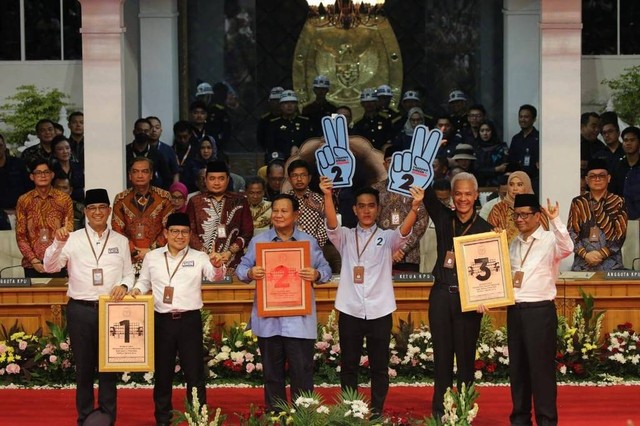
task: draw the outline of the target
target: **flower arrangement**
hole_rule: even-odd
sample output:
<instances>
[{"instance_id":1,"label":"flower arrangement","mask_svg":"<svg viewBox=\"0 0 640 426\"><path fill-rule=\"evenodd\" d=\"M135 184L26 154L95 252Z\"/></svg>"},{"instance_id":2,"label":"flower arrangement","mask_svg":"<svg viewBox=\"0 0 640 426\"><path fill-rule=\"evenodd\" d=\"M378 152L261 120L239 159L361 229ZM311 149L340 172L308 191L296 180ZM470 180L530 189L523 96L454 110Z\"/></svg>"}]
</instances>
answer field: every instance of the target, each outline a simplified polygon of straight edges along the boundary
<instances>
[{"instance_id":1,"label":"flower arrangement","mask_svg":"<svg viewBox=\"0 0 640 426\"><path fill-rule=\"evenodd\" d=\"M189 402L188 398L185 398L185 413L175 410L173 411L174 417L172 423L174 426L184 422L191 426L219 426L223 424L227 416L221 414L221 409L217 408L213 419L211 419L211 415L207 404L200 404L197 393L197 389L193 386L191 394L193 403Z\"/></svg>"},{"instance_id":2,"label":"flower arrangement","mask_svg":"<svg viewBox=\"0 0 640 426\"><path fill-rule=\"evenodd\" d=\"M558 353L556 357L556 365L559 375L575 378L594 378L597 369L598 359L596 355L602 322L604 318L604 311L596 312L593 307L594 303L593 297L580 289L584 304L584 308L580 305L576 305L570 325L565 318L560 317L558 323Z\"/></svg>"},{"instance_id":3,"label":"flower arrangement","mask_svg":"<svg viewBox=\"0 0 640 426\"><path fill-rule=\"evenodd\" d=\"M261 380L262 366L260 352L257 343L257 338L250 330L246 330L247 324L242 322L240 325L236 324L228 329L224 329L223 324L218 326L220 329L217 340L214 337L214 343L208 353L210 358L207 364L210 370L210 377L214 379L219 378L241 378L249 380Z\"/></svg>"},{"instance_id":4,"label":"flower arrangement","mask_svg":"<svg viewBox=\"0 0 640 426\"><path fill-rule=\"evenodd\" d=\"M340 350L338 329L335 309L329 315L326 325L318 325L318 337L315 346L314 360L315 362L315 372L316 376L327 382L332 383L339 381L340 365Z\"/></svg>"},{"instance_id":5,"label":"flower arrangement","mask_svg":"<svg viewBox=\"0 0 640 426\"><path fill-rule=\"evenodd\" d=\"M473 383L468 387L463 383L460 390L456 392L449 387L444 397L444 415L440 418L436 418L432 417L425 420L425 426L431 426L449 425L452 426L470 426L478 413L479 407L476 401L479 395Z\"/></svg>"},{"instance_id":6,"label":"flower arrangement","mask_svg":"<svg viewBox=\"0 0 640 426\"><path fill-rule=\"evenodd\" d=\"M604 363L607 373L622 376L640 376L640 337L633 329L633 325L629 322L618 325L615 331L606 334L603 343L601 347L600 360Z\"/></svg>"},{"instance_id":7,"label":"flower arrangement","mask_svg":"<svg viewBox=\"0 0 640 426\"><path fill-rule=\"evenodd\" d=\"M33 373L44 383L48 383L53 380L57 383L64 383L73 381L75 373L73 355L67 329L50 322L46 322L50 332L48 336L42 338L40 344L45 346L36 354L35 359L36 364L41 370ZM41 377L40 371L44 371L46 373Z\"/></svg>"},{"instance_id":8,"label":"flower arrangement","mask_svg":"<svg viewBox=\"0 0 640 426\"><path fill-rule=\"evenodd\" d=\"M508 371L509 359L508 352L506 328L494 329L491 317L485 314L481 321L481 328L476 351L475 371L474 376L476 380L482 380L491 382L498 381L505 381L508 377Z\"/></svg>"},{"instance_id":9,"label":"flower arrangement","mask_svg":"<svg viewBox=\"0 0 640 426\"><path fill-rule=\"evenodd\" d=\"M36 356L40 350L40 339L43 332L39 329L33 334L26 334L18 325L17 319L13 326L7 331L3 324L1 328L2 332L0 339L0 376L11 376L10 381L23 379L26 381L30 381L32 377L32 369L36 368Z\"/></svg>"}]
</instances>

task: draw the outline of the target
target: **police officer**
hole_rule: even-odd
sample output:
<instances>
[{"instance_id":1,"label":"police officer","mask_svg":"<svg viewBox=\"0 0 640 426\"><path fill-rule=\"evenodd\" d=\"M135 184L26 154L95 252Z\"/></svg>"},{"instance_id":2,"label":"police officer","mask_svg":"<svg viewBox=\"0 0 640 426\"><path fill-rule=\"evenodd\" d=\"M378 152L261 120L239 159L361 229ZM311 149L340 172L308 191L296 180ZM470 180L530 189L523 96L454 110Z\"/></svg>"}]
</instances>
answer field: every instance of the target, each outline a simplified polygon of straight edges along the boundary
<instances>
[{"instance_id":1,"label":"police officer","mask_svg":"<svg viewBox=\"0 0 640 426\"><path fill-rule=\"evenodd\" d=\"M368 139L376 149L381 149L384 144L391 142L393 135L393 126L391 120L387 117L378 112L378 100L375 89L371 88L367 88L362 91L360 95L360 100L361 104L364 109L364 116L354 124L352 133Z\"/></svg>"},{"instance_id":2,"label":"police officer","mask_svg":"<svg viewBox=\"0 0 640 426\"><path fill-rule=\"evenodd\" d=\"M258 146L264 150L266 149L266 142L269 128L269 124L271 120L280 116L280 106L279 102L281 95L284 90L281 86L276 86L271 89L268 100L268 105L269 111L263 114L258 121L257 134L257 138Z\"/></svg>"},{"instance_id":3,"label":"police officer","mask_svg":"<svg viewBox=\"0 0 640 426\"><path fill-rule=\"evenodd\" d=\"M313 79L313 91L315 95L315 100L303 107L302 111L302 115L310 119L312 127L317 135L322 135L321 124L322 117L336 113L337 107L328 101L326 97L330 88L330 83L329 78L323 75L320 75Z\"/></svg>"},{"instance_id":4,"label":"police officer","mask_svg":"<svg viewBox=\"0 0 640 426\"><path fill-rule=\"evenodd\" d=\"M381 85L376 89L376 94L378 98L378 111L383 115L387 117L391 120L394 130L394 134L400 133L404 122L400 120L402 119L402 114L391 106L391 101L393 98L393 92L390 86L386 85Z\"/></svg>"},{"instance_id":5,"label":"police officer","mask_svg":"<svg viewBox=\"0 0 640 426\"><path fill-rule=\"evenodd\" d=\"M269 130L267 139L266 156L268 162L272 157L272 153L281 153L285 159L292 155L296 154L301 144L307 139L313 135L309 118L299 115L298 110L298 99L296 94L292 89L283 91L279 102L281 114L280 116L271 120L269 124Z\"/></svg>"}]
</instances>

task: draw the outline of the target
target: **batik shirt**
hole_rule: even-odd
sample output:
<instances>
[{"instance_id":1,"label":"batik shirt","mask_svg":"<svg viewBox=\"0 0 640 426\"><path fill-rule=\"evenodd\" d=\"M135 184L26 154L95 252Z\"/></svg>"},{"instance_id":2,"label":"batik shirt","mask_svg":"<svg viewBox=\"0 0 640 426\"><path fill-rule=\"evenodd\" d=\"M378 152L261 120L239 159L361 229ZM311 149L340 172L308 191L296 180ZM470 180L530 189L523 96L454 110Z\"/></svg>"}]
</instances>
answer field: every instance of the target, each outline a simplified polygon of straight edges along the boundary
<instances>
[{"instance_id":1,"label":"batik shirt","mask_svg":"<svg viewBox=\"0 0 640 426\"><path fill-rule=\"evenodd\" d=\"M573 241L575 254L572 270L577 271L586 271L619 269L623 268L621 249L626 237L627 221L627 214L623 197L606 192L599 200L595 200L589 193L574 198L571 203L567 227ZM587 253L594 250L600 252L604 258L603 262L596 266L589 266L585 259ZM598 227L598 241L590 241L591 227Z\"/></svg>"},{"instance_id":2,"label":"batik shirt","mask_svg":"<svg viewBox=\"0 0 640 426\"><path fill-rule=\"evenodd\" d=\"M226 267L234 268L239 262L245 248L253 236L253 223L248 202L244 196L236 193L226 192L219 201L210 193L201 193L193 196L188 202L187 211L191 224L191 237L190 244L192 248L203 251L209 254L214 252L219 253L230 251L232 255ZM220 235L220 228L224 228L224 234Z\"/></svg>"},{"instance_id":3,"label":"batik shirt","mask_svg":"<svg viewBox=\"0 0 640 426\"><path fill-rule=\"evenodd\" d=\"M388 180L384 180L371 186L379 191L380 203L379 202L380 209L377 221L378 226L382 229L397 229L412 209L412 198L388 191L387 188ZM418 209L416 221L412 229L411 234L402 248L405 255L401 262L405 263L420 264L420 241L426 230L429 222L429 218L425 209ZM393 220L397 213L397 224Z\"/></svg>"},{"instance_id":4,"label":"batik shirt","mask_svg":"<svg viewBox=\"0 0 640 426\"><path fill-rule=\"evenodd\" d=\"M155 249L166 244L166 240L163 234L164 225L168 217L173 211L170 193L160 188L152 186L144 196L139 194L133 187L128 189L115 196L111 226L117 232L127 237L132 254L136 247L141 248ZM141 266L141 262L137 262L133 265L138 273Z\"/></svg>"},{"instance_id":5,"label":"batik shirt","mask_svg":"<svg viewBox=\"0 0 640 426\"><path fill-rule=\"evenodd\" d=\"M55 231L65 224L69 232L73 231L74 218L73 211L73 204L71 198L64 192L51 188L43 197L34 189L21 196L17 201L16 210L16 236L18 247L23 255L22 266L26 268L32 268L33 259L43 260L46 249L53 243Z\"/></svg>"},{"instance_id":6,"label":"batik shirt","mask_svg":"<svg viewBox=\"0 0 640 426\"><path fill-rule=\"evenodd\" d=\"M254 229L254 236L257 231L263 231L271 226L271 222L272 204L268 201L264 200L256 205L250 207Z\"/></svg>"},{"instance_id":7,"label":"batik shirt","mask_svg":"<svg viewBox=\"0 0 640 426\"><path fill-rule=\"evenodd\" d=\"M313 192L307 188L303 195L299 198L292 189L287 193L293 196L298 200L300 207L300 215L297 224L299 229L315 237L321 249L326 243L328 238L324 221L324 199L320 194Z\"/></svg>"}]
</instances>

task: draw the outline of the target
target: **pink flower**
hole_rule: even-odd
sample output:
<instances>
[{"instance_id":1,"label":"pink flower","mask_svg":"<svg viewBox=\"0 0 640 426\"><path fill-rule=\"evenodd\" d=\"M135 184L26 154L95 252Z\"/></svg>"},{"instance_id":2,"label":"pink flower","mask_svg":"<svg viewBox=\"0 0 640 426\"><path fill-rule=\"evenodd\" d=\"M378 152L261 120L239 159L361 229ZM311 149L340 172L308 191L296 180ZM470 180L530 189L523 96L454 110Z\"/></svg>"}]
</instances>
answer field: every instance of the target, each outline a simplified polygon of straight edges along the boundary
<instances>
[{"instance_id":1,"label":"pink flower","mask_svg":"<svg viewBox=\"0 0 640 426\"><path fill-rule=\"evenodd\" d=\"M180 371L181 369L180 365L178 364L177 363L174 369L175 374L176 373Z\"/></svg>"},{"instance_id":2,"label":"pink flower","mask_svg":"<svg viewBox=\"0 0 640 426\"><path fill-rule=\"evenodd\" d=\"M69 344L66 342L61 342L60 345L60 349L65 350L63 351L68 351L69 349Z\"/></svg>"},{"instance_id":3,"label":"pink flower","mask_svg":"<svg viewBox=\"0 0 640 426\"><path fill-rule=\"evenodd\" d=\"M249 362L252 362L254 359L254 355L252 353L248 352L244 355L245 360Z\"/></svg>"},{"instance_id":4,"label":"pink flower","mask_svg":"<svg viewBox=\"0 0 640 426\"><path fill-rule=\"evenodd\" d=\"M27 347L27 342L23 340L21 341L20 341L18 346L20 350L24 351Z\"/></svg>"},{"instance_id":5,"label":"pink flower","mask_svg":"<svg viewBox=\"0 0 640 426\"><path fill-rule=\"evenodd\" d=\"M252 373L256 368L256 366L252 363L251 362L246 365L246 372L248 373Z\"/></svg>"},{"instance_id":6,"label":"pink flower","mask_svg":"<svg viewBox=\"0 0 640 426\"><path fill-rule=\"evenodd\" d=\"M401 360L398 356L394 354L394 355L391 356L390 361L391 364L396 365L400 364Z\"/></svg>"},{"instance_id":7,"label":"pink flower","mask_svg":"<svg viewBox=\"0 0 640 426\"><path fill-rule=\"evenodd\" d=\"M333 337L331 333L324 333L323 336L323 340L326 342L332 341L333 339Z\"/></svg>"},{"instance_id":8,"label":"pink flower","mask_svg":"<svg viewBox=\"0 0 640 426\"><path fill-rule=\"evenodd\" d=\"M324 341L320 341L315 343L315 348L321 351L326 351L330 346L330 344Z\"/></svg>"},{"instance_id":9,"label":"pink flower","mask_svg":"<svg viewBox=\"0 0 640 426\"><path fill-rule=\"evenodd\" d=\"M0 370L0 376L5 374L5 369L3 368L1 369Z\"/></svg>"},{"instance_id":10,"label":"pink flower","mask_svg":"<svg viewBox=\"0 0 640 426\"><path fill-rule=\"evenodd\" d=\"M336 354L340 353L340 345L338 344L334 344L336 345L332 345L331 350L332 353L336 353Z\"/></svg>"},{"instance_id":11,"label":"pink flower","mask_svg":"<svg viewBox=\"0 0 640 426\"><path fill-rule=\"evenodd\" d=\"M13 363L6 365L6 373L9 374L18 374L20 371L20 366L14 363Z\"/></svg>"},{"instance_id":12,"label":"pink flower","mask_svg":"<svg viewBox=\"0 0 640 426\"><path fill-rule=\"evenodd\" d=\"M396 369L388 368L388 376L391 378L395 378L397 375Z\"/></svg>"},{"instance_id":13,"label":"pink flower","mask_svg":"<svg viewBox=\"0 0 640 426\"><path fill-rule=\"evenodd\" d=\"M359 365L364 367L368 367L369 363L368 356L361 356L360 360Z\"/></svg>"},{"instance_id":14,"label":"pink flower","mask_svg":"<svg viewBox=\"0 0 640 426\"><path fill-rule=\"evenodd\" d=\"M68 359L64 359L66 360L63 360L62 364L61 364L63 369L67 369L71 367L71 363Z\"/></svg>"},{"instance_id":15,"label":"pink flower","mask_svg":"<svg viewBox=\"0 0 640 426\"><path fill-rule=\"evenodd\" d=\"M57 360L58 359L56 355L50 355L49 360L50 363L55 363Z\"/></svg>"},{"instance_id":16,"label":"pink flower","mask_svg":"<svg viewBox=\"0 0 640 426\"><path fill-rule=\"evenodd\" d=\"M51 353L51 348L48 346L46 346L41 352L42 355L47 355Z\"/></svg>"},{"instance_id":17,"label":"pink flower","mask_svg":"<svg viewBox=\"0 0 640 426\"><path fill-rule=\"evenodd\" d=\"M5 344L4 343L0 343L0 353L5 353L7 350L7 348Z\"/></svg>"},{"instance_id":18,"label":"pink flower","mask_svg":"<svg viewBox=\"0 0 640 426\"><path fill-rule=\"evenodd\" d=\"M261 363L257 363L256 366L256 371L262 371L263 367Z\"/></svg>"}]
</instances>

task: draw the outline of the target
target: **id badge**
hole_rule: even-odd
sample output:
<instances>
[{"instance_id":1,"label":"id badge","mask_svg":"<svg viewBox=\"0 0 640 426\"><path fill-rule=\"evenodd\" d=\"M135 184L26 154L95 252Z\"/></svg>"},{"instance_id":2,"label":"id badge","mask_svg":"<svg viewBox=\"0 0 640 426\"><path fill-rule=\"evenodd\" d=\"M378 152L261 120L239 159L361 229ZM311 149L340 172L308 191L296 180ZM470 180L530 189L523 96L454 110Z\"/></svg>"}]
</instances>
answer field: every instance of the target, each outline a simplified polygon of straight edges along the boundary
<instances>
[{"instance_id":1,"label":"id badge","mask_svg":"<svg viewBox=\"0 0 640 426\"><path fill-rule=\"evenodd\" d=\"M354 283L357 284L363 284L364 282L364 276L365 270L364 266L354 266L353 271L353 275Z\"/></svg>"},{"instance_id":2,"label":"id badge","mask_svg":"<svg viewBox=\"0 0 640 426\"><path fill-rule=\"evenodd\" d=\"M525 167L529 167L530 165L530 155L525 155L523 161L523 166Z\"/></svg>"},{"instance_id":3,"label":"id badge","mask_svg":"<svg viewBox=\"0 0 640 426\"><path fill-rule=\"evenodd\" d=\"M520 288L522 284L524 276L524 272L522 271L517 271L514 273L513 280L513 284L514 288Z\"/></svg>"},{"instance_id":4,"label":"id badge","mask_svg":"<svg viewBox=\"0 0 640 426\"><path fill-rule=\"evenodd\" d=\"M44 228L42 229L40 229L39 236L39 241L42 243L48 243L49 241L49 236L48 229Z\"/></svg>"},{"instance_id":5,"label":"id badge","mask_svg":"<svg viewBox=\"0 0 640 426\"><path fill-rule=\"evenodd\" d=\"M217 229L217 237L220 238L225 238L227 237L226 232L226 228L223 226L218 226Z\"/></svg>"},{"instance_id":6,"label":"id badge","mask_svg":"<svg viewBox=\"0 0 640 426\"><path fill-rule=\"evenodd\" d=\"M450 269L453 269L455 266L455 255L453 251L450 250L446 252L443 267Z\"/></svg>"},{"instance_id":7,"label":"id badge","mask_svg":"<svg viewBox=\"0 0 640 426\"><path fill-rule=\"evenodd\" d=\"M102 268L95 268L93 269L92 270L92 276L93 286L101 286L104 284L103 279L103 272Z\"/></svg>"},{"instance_id":8,"label":"id badge","mask_svg":"<svg viewBox=\"0 0 640 426\"><path fill-rule=\"evenodd\" d=\"M163 297L163 303L168 304L172 304L173 296L174 292L174 288L169 286L164 288Z\"/></svg>"},{"instance_id":9,"label":"id badge","mask_svg":"<svg viewBox=\"0 0 640 426\"><path fill-rule=\"evenodd\" d=\"M391 215L391 221L392 225L400 225L400 215L398 211L393 211Z\"/></svg>"},{"instance_id":10,"label":"id badge","mask_svg":"<svg viewBox=\"0 0 640 426\"><path fill-rule=\"evenodd\" d=\"M590 229L589 236L589 241L592 242L598 242L599 240L600 229L596 226L592 226Z\"/></svg>"},{"instance_id":11,"label":"id badge","mask_svg":"<svg viewBox=\"0 0 640 426\"><path fill-rule=\"evenodd\" d=\"M134 236L136 240L140 240L144 239L145 233L145 226L142 224L140 224L136 226Z\"/></svg>"}]
</instances>

